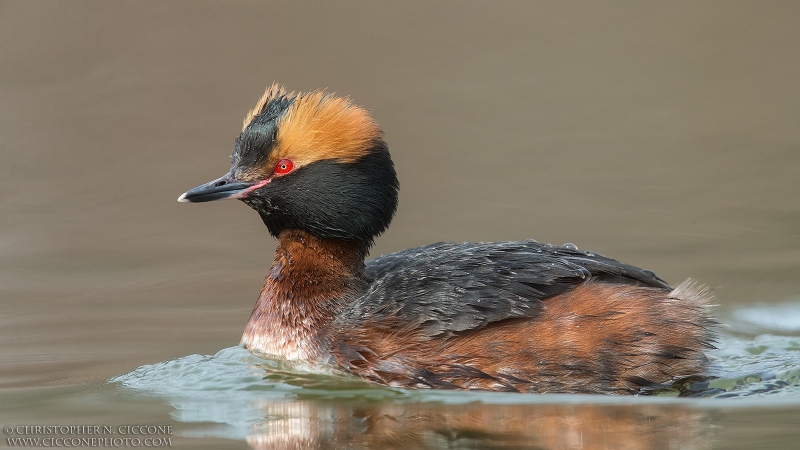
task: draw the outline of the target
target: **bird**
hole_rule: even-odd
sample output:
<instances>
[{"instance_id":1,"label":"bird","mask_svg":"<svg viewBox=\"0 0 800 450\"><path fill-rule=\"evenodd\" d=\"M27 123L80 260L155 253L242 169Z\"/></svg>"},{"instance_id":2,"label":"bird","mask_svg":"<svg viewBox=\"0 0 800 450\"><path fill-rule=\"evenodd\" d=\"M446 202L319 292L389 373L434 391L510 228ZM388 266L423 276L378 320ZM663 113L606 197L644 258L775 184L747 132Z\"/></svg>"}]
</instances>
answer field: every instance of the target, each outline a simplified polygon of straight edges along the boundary
<instances>
[{"instance_id":1,"label":"bird","mask_svg":"<svg viewBox=\"0 0 800 450\"><path fill-rule=\"evenodd\" d=\"M558 246L535 241L479 243L437 243L366 259L375 239L387 229L398 207L399 181L382 130L367 110L325 89L296 94L273 82L244 119L242 131L235 140L228 174L181 194L179 202L201 202L237 198L256 211L277 243L274 258L240 343L255 355L295 363L392 387L538 393L639 394L661 388L682 378L701 375L707 367L706 351L714 348L714 319L709 312L710 290L690 278L674 288L653 273L569 244Z\"/></svg>"}]
</instances>

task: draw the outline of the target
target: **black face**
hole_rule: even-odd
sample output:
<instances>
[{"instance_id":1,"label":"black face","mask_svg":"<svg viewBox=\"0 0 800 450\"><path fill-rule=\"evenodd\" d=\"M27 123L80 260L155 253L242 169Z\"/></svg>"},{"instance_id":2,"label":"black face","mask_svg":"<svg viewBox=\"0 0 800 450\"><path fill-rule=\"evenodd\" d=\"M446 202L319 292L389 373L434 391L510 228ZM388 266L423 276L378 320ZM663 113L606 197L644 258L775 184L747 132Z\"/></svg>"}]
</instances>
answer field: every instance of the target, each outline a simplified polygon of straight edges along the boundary
<instances>
[{"instance_id":1,"label":"black face","mask_svg":"<svg viewBox=\"0 0 800 450\"><path fill-rule=\"evenodd\" d=\"M341 239L359 241L371 244L372 240L387 228L397 207L398 185L394 167L385 144L379 141L370 153L353 163L343 163L332 160L316 161L285 176L275 178L268 184L250 193L243 201L258 212L272 235L277 236L282 230L299 229L307 231L321 238Z\"/></svg>"},{"instance_id":2,"label":"black face","mask_svg":"<svg viewBox=\"0 0 800 450\"><path fill-rule=\"evenodd\" d=\"M274 146L278 119L292 103L292 98L280 97L271 101L260 115L254 118L237 139L234 146L231 171L225 176L186 192L178 201L200 202L228 198L239 198L258 212L272 235L277 237L283 230L294 229L304 230L320 238L360 241L369 246L375 238L387 228L396 210L399 184L385 141L377 139L363 157L349 164L335 160L321 160L299 168L288 174L272 178L268 184L256 187L264 177L252 176L262 170Z\"/></svg>"}]
</instances>

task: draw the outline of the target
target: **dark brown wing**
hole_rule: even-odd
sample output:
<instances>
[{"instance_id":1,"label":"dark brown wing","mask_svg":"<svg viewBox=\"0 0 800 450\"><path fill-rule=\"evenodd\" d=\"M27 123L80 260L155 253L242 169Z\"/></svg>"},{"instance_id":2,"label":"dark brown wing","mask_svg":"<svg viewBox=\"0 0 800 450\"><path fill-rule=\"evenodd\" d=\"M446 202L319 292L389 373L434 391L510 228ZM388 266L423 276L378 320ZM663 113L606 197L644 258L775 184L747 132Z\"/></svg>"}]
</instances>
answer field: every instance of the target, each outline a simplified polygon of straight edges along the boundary
<instances>
[{"instance_id":1,"label":"dark brown wing","mask_svg":"<svg viewBox=\"0 0 800 450\"><path fill-rule=\"evenodd\" d=\"M670 289L669 285L652 273L591 252L579 250L573 246L553 246L526 241L518 242L463 244L439 243L382 256L366 263L367 275L374 280L368 292L339 315L337 327L346 329L367 319L380 322L381 318L390 316L410 324L420 324L425 335L432 337L442 337L482 328L490 323L507 319L536 316L546 299L565 292L591 279L602 281Z\"/></svg>"}]
</instances>

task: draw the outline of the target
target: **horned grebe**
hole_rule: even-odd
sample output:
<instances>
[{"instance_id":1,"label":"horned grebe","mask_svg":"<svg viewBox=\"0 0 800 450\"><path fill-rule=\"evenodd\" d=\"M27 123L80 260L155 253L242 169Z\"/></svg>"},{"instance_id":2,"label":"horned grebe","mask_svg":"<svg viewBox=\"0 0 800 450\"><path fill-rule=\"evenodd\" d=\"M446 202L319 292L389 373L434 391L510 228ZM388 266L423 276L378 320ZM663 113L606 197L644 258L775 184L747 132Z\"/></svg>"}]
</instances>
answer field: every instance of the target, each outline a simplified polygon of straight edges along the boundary
<instances>
[{"instance_id":1,"label":"horned grebe","mask_svg":"<svg viewBox=\"0 0 800 450\"><path fill-rule=\"evenodd\" d=\"M194 203L236 197L255 209L278 242L274 260L241 341L250 351L268 356L323 365L385 385L420 388L473 389L522 392L633 393L682 377L702 373L706 360L703 351L711 347L713 319L707 313L708 292L689 279L675 289L652 273L570 245L550 246L533 241L466 244L439 243L389 254L364 262L374 239L387 228L396 210L399 185L382 131L365 110L345 99L319 91L294 95L272 84L244 120L244 127L234 144L231 170L224 176L180 195L179 201Z\"/></svg>"}]
</instances>

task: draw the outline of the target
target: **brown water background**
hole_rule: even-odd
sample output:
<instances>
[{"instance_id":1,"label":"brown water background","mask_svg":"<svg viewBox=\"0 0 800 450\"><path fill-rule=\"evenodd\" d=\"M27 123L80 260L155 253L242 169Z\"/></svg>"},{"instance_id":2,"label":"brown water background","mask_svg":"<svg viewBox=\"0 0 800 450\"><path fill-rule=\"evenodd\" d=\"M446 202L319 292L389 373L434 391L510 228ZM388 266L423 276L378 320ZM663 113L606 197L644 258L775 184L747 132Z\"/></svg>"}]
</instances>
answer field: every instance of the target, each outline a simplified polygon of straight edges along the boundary
<instances>
[{"instance_id":1,"label":"brown water background","mask_svg":"<svg viewBox=\"0 0 800 450\"><path fill-rule=\"evenodd\" d=\"M102 382L139 366L195 353L210 354L237 344L272 257L274 244L255 212L235 201L188 206L174 202L179 193L227 172L230 150L244 115L272 80L298 92L326 87L368 108L385 131L401 182L400 208L392 226L371 251L375 255L438 241L536 240L558 244L567 242L652 270L673 284L692 276L715 289L721 316L740 306L786 302L800 294L800 2L350 2L338 3L159 1L1 1L0 10L0 378L0 423L173 423L170 406L156 400L103 394ZM800 440L800 407L713 408L715 419L693 419L692 407L682 404L675 416L692 423L711 421L697 445L655 437L651 448L794 448ZM590 421L595 408L554 404L536 413L541 421ZM181 438L178 445L247 448L245 441ZM684 427L680 421L665 419L664 437ZM565 444L545 439L536 445L554 449ZM430 414L447 418L452 411L431 409ZM574 441L571 448L599 448Z\"/></svg>"}]
</instances>

